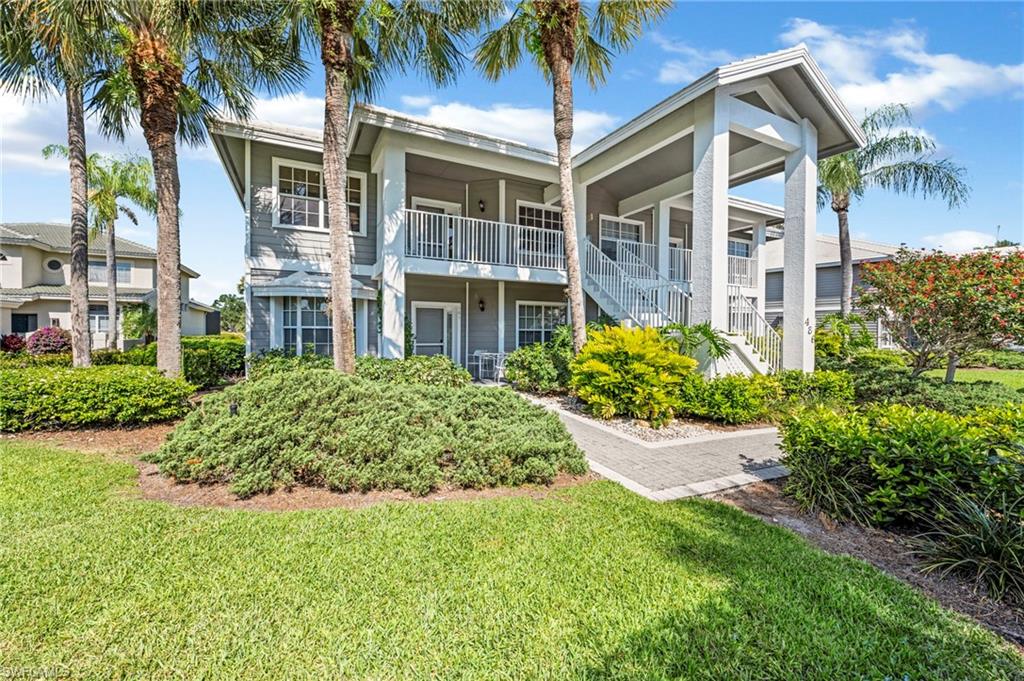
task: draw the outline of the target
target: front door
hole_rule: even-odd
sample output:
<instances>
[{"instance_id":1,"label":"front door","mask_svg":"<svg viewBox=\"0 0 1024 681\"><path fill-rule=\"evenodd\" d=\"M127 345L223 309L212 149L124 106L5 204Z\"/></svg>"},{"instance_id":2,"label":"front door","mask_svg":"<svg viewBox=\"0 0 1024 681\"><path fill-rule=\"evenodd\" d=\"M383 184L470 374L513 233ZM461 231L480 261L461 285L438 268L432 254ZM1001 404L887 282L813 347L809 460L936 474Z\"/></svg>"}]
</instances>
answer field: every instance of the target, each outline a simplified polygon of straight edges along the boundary
<instances>
[{"instance_id":1,"label":"front door","mask_svg":"<svg viewBox=\"0 0 1024 681\"><path fill-rule=\"evenodd\" d=\"M455 363L460 363L460 304L454 303L413 302L412 307L413 353L420 355L435 355L442 354L449 357Z\"/></svg>"}]
</instances>

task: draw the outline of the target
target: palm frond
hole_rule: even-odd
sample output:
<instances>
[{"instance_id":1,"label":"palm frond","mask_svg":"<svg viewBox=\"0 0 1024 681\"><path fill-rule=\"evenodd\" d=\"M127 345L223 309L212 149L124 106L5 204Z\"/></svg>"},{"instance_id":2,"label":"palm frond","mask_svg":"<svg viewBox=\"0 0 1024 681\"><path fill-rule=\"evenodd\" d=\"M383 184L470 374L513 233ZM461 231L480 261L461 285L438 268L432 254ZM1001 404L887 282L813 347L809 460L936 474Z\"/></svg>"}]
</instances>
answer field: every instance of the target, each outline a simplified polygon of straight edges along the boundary
<instances>
[{"instance_id":1,"label":"palm frond","mask_svg":"<svg viewBox=\"0 0 1024 681\"><path fill-rule=\"evenodd\" d=\"M866 185L879 187L893 192L925 197L941 197L950 208L962 206L967 200L970 194L970 186L965 182L966 170L947 159L934 160L914 159L885 165L874 169L865 175L864 180Z\"/></svg>"},{"instance_id":2,"label":"palm frond","mask_svg":"<svg viewBox=\"0 0 1024 681\"><path fill-rule=\"evenodd\" d=\"M497 81L505 74L516 69L522 61L523 53L527 48L529 40L536 34L536 25L531 6L527 3L519 3L515 8L511 17L506 21L484 35L476 49L474 59L476 66L487 79Z\"/></svg>"}]
</instances>

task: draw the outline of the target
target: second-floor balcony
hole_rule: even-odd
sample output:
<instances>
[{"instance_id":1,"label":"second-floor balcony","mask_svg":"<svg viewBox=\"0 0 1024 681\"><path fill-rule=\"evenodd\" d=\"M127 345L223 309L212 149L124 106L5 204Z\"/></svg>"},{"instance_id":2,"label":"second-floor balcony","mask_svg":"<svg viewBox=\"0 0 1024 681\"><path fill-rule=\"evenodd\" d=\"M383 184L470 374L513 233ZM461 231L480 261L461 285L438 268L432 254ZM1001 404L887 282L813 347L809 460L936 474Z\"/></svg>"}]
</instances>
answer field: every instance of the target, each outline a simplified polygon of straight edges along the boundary
<instances>
[{"instance_id":1,"label":"second-floor balcony","mask_svg":"<svg viewBox=\"0 0 1024 681\"><path fill-rule=\"evenodd\" d=\"M477 264L560 270L565 270L564 236L561 231L417 210L406 210L406 244L405 253L406 257L463 262Z\"/></svg>"}]
</instances>

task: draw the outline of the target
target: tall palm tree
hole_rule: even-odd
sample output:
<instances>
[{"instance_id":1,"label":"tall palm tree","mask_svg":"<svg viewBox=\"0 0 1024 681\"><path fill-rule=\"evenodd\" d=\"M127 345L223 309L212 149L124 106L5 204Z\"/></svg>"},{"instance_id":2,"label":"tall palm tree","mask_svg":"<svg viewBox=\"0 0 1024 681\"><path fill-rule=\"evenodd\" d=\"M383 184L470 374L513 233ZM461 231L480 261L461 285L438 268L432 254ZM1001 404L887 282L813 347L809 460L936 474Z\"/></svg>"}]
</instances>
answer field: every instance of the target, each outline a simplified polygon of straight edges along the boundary
<instances>
[{"instance_id":1,"label":"tall palm tree","mask_svg":"<svg viewBox=\"0 0 1024 681\"><path fill-rule=\"evenodd\" d=\"M853 271L848 216L851 198L861 198L869 188L879 188L897 193L943 198L951 209L965 204L971 190L965 180L965 169L949 160L932 158L936 148L932 138L911 129L913 121L910 110L905 104L889 104L866 115L861 125L868 143L862 148L830 157L819 164L817 199L819 210L830 204L838 220L842 285L840 314L849 314L852 308Z\"/></svg>"},{"instance_id":2,"label":"tall palm tree","mask_svg":"<svg viewBox=\"0 0 1024 681\"><path fill-rule=\"evenodd\" d=\"M89 75L104 43L99 38L103 25L104 14L101 2L85 0L4 0L0 5L0 89L31 98L46 98L62 89L66 102L71 211L70 301L73 366L82 367L91 365L91 343L88 319L88 241L86 147L84 116L84 92Z\"/></svg>"},{"instance_id":3,"label":"tall palm tree","mask_svg":"<svg viewBox=\"0 0 1024 681\"><path fill-rule=\"evenodd\" d=\"M468 34L491 20L501 5L495 0L306 0L294 17L301 36L319 51L325 74L325 108L323 138L323 168L327 202L331 259L331 320L333 332L333 357L335 369L349 374L355 371L354 328L351 283L351 225L347 202L347 147L350 111L353 99L370 100L382 86L389 74L397 70L414 69L438 86L452 84L463 63L462 44Z\"/></svg>"},{"instance_id":4,"label":"tall palm tree","mask_svg":"<svg viewBox=\"0 0 1024 681\"><path fill-rule=\"evenodd\" d=\"M592 89L605 82L615 52L627 49L639 38L645 26L660 19L672 5L671 0L602 0L592 5L584 5L578 0L518 0L512 4L507 21L485 35L476 53L476 64L487 78L496 80L519 65L524 51L530 52L545 78L552 84L554 128L558 160L560 191L574 348L578 354L586 340L582 276L576 232L571 159L571 144L573 133L573 72L586 78Z\"/></svg>"},{"instance_id":5,"label":"tall palm tree","mask_svg":"<svg viewBox=\"0 0 1024 681\"><path fill-rule=\"evenodd\" d=\"M128 200L150 215L156 215L157 199L153 184L152 164L145 158L130 155L119 158L109 157L99 154L90 154L87 159L88 201L92 216L92 223L89 233L90 240L105 235L108 322L107 345L109 349L117 349L118 332L115 222L120 212L137 226L138 220L133 209L123 201ZM44 157L61 156L66 158L69 154L68 148L62 145L48 145L43 151Z\"/></svg>"},{"instance_id":6,"label":"tall palm tree","mask_svg":"<svg viewBox=\"0 0 1024 681\"><path fill-rule=\"evenodd\" d=\"M284 19L286 7L283 3L255 2L195 2L188 0L110 0L106 6L116 24L110 32L111 56L95 79L96 92L89 104L99 112L102 132L121 139L138 118L152 159L157 197L157 298L158 335L157 367L168 376L181 374L181 314L179 204L180 188L177 155L177 137L190 144L201 144L206 137L205 117L218 112L219 106L240 119L250 116L255 88L273 93L298 88L307 72L296 43L289 38Z\"/></svg>"}]
</instances>

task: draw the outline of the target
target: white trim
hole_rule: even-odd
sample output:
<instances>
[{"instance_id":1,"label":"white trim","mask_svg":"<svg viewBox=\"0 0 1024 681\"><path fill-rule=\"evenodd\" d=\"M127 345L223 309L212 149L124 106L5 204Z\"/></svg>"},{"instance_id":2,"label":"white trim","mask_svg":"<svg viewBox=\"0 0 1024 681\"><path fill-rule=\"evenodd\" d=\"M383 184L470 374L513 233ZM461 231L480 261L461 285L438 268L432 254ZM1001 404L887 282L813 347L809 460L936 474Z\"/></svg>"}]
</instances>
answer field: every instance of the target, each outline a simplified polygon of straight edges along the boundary
<instances>
[{"instance_id":1,"label":"white trim","mask_svg":"<svg viewBox=\"0 0 1024 681\"><path fill-rule=\"evenodd\" d=\"M554 307L559 306L564 307L565 313L566 323L570 322L571 309L568 302L549 301L517 300L515 307L515 349L521 347L519 339L520 330L519 321L519 307L526 305L531 305L547 307Z\"/></svg>"},{"instance_id":2,"label":"white trim","mask_svg":"<svg viewBox=\"0 0 1024 681\"><path fill-rule=\"evenodd\" d=\"M521 206L532 207L538 209L551 211L561 213L563 207L526 200L518 199L516 201L516 219L518 220L519 209Z\"/></svg>"},{"instance_id":3,"label":"white trim","mask_svg":"<svg viewBox=\"0 0 1024 681\"><path fill-rule=\"evenodd\" d=\"M530 282L553 284L567 284L566 270L498 265L491 265L408 257L405 261L403 272L407 274L421 274L451 277Z\"/></svg>"},{"instance_id":4,"label":"white trim","mask_svg":"<svg viewBox=\"0 0 1024 681\"><path fill-rule=\"evenodd\" d=\"M251 165L251 143L249 139L244 139L244 217L245 221L244 232L245 238L244 253L247 258L251 256L252 251L251 238L252 198Z\"/></svg>"},{"instance_id":5,"label":"white trim","mask_svg":"<svg viewBox=\"0 0 1024 681\"><path fill-rule=\"evenodd\" d=\"M366 237L368 233L367 216L367 204L368 206L367 194L369 187L368 180L368 176L366 172L349 170L346 174L350 177L357 177L360 181L360 200L359 204L360 228L358 231L351 231L351 224L350 231L352 236ZM346 180L346 192L345 201L346 207L348 207L347 194L348 188Z\"/></svg>"},{"instance_id":6,"label":"white trim","mask_svg":"<svg viewBox=\"0 0 1024 681\"><path fill-rule=\"evenodd\" d=\"M439 309L443 310L442 325L443 336L442 347L442 353L457 363L462 364L461 333L461 315L462 303L435 301L411 301L411 308L413 339L412 355L415 353L418 342L416 339L417 311L421 309ZM455 331L452 337L449 337L447 316L449 313L455 315L452 326Z\"/></svg>"},{"instance_id":7,"label":"white trim","mask_svg":"<svg viewBox=\"0 0 1024 681\"><path fill-rule=\"evenodd\" d=\"M311 273L323 273L330 274L331 268L329 260L318 261L293 259L280 259L272 257L254 257L245 259L246 268L275 271L303 271ZM350 267L352 276L361 276L372 277L374 273L374 265L353 263Z\"/></svg>"},{"instance_id":8,"label":"white trim","mask_svg":"<svg viewBox=\"0 0 1024 681\"><path fill-rule=\"evenodd\" d=\"M327 203L322 165L272 155L272 195L273 207L271 213L271 226L275 229L285 229L318 233L322 234L329 233L329 229L325 224L325 211ZM319 209L318 226L280 224L279 169L284 166L318 172L320 176L320 196L317 200ZM359 206L360 228L357 232L350 229L351 236L367 237L367 193L368 189L367 172L351 170L347 172L347 177L354 177L360 180L360 201ZM344 203L347 209L349 204L347 198L348 185L346 179Z\"/></svg>"},{"instance_id":9,"label":"white trim","mask_svg":"<svg viewBox=\"0 0 1024 681\"><path fill-rule=\"evenodd\" d=\"M503 178L498 180L499 195L498 202L499 200L498 213L498 222L502 223L506 223L506 180Z\"/></svg>"},{"instance_id":10,"label":"white trim","mask_svg":"<svg viewBox=\"0 0 1024 681\"><path fill-rule=\"evenodd\" d=\"M610 221L619 222L636 225L640 227L639 234L639 241L629 243L651 243L646 240L646 224L644 221L602 213L599 213L598 222L598 227L599 249L600 247L600 241L604 239L601 234L601 230L602 222L606 220ZM619 239L607 239L610 241Z\"/></svg>"},{"instance_id":11,"label":"white trim","mask_svg":"<svg viewBox=\"0 0 1024 681\"><path fill-rule=\"evenodd\" d=\"M283 307L281 303L281 296L271 296L269 300L270 313L269 348L283 348Z\"/></svg>"},{"instance_id":12,"label":"white trim","mask_svg":"<svg viewBox=\"0 0 1024 681\"><path fill-rule=\"evenodd\" d=\"M446 211L446 215L462 216L462 204L454 202L416 196L413 196L411 200L412 206L412 210L418 210L422 207L440 208ZM454 211L449 213L448 211Z\"/></svg>"},{"instance_id":13,"label":"white trim","mask_svg":"<svg viewBox=\"0 0 1024 681\"><path fill-rule=\"evenodd\" d=\"M357 324L360 332L356 335L355 344L355 350L357 355L366 355L368 351L369 328L368 327L369 322L368 311L368 301L364 299L355 300L356 308L355 312L357 320Z\"/></svg>"},{"instance_id":14,"label":"white trim","mask_svg":"<svg viewBox=\"0 0 1024 681\"><path fill-rule=\"evenodd\" d=\"M497 313L498 317L497 322L497 353L504 353L505 349L505 281L498 281L498 308Z\"/></svg>"}]
</instances>

